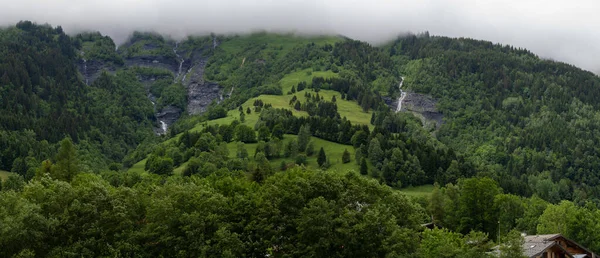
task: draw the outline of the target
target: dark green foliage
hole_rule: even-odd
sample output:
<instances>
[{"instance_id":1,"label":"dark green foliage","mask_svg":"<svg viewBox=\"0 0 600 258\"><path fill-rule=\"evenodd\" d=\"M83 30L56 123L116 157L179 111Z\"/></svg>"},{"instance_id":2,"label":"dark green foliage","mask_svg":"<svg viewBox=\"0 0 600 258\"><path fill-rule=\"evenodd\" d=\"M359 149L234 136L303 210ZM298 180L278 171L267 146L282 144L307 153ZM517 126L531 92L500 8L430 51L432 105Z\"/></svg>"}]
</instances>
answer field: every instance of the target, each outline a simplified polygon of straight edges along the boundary
<instances>
[{"instance_id":1,"label":"dark green foliage","mask_svg":"<svg viewBox=\"0 0 600 258\"><path fill-rule=\"evenodd\" d=\"M311 135L310 126L308 125L302 125L299 130L298 135L298 147L301 152L304 152L306 149L311 139Z\"/></svg>"},{"instance_id":2,"label":"dark green foliage","mask_svg":"<svg viewBox=\"0 0 600 258\"><path fill-rule=\"evenodd\" d=\"M259 141L263 141L267 142L270 141L271 136L271 132L270 132L269 128L263 125L258 130L258 139Z\"/></svg>"},{"instance_id":3,"label":"dark green foliage","mask_svg":"<svg viewBox=\"0 0 600 258\"><path fill-rule=\"evenodd\" d=\"M212 120L225 117L227 116L227 110L221 106L214 106L210 108L209 108L207 112L208 119Z\"/></svg>"},{"instance_id":4,"label":"dark green foliage","mask_svg":"<svg viewBox=\"0 0 600 258\"><path fill-rule=\"evenodd\" d=\"M351 156L347 149L345 149L342 156L342 163L346 164L347 163L351 162Z\"/></svg>"},{"instance_id":5,"label":"dark green foliage","mask_svg":"<svg viewBox=\"0 0 600 258\"><path fill-rule=\"evenodd\" d=\"M438 134L440 140L455 149L482 171L489 172L507 192L527 196L533 194L544 195L544 199L554 202L568 197L582 204L590 197L598 198L600 179L594 165L600 162L598 147L600 142L596 116L600 107L600 77L567 64L541 59L525 49L470 39L454 39L443 37L424 37L410 36L400 38L389 47L396 52L396 58L405 58L409 61L404 65L406 81L404 85L414 91L429 94L439 100L438 108L449 122L443 125ZM566 189L558 193L560 179L569 179L577 191ZM550 176L539 180L523 180L531 176L537 176L545 171ZM556 193L547 192L552 188ZM508 139L503 142L496 139Z\"/></svg>"},{"instance_id":6,"label":"dark green foliage","mask_svg":"<svg viewBox=\"0 0 600 258\"><path fill-rule=\"evenodd\" d=\"M185 109L187 105L187 92L183 85L179 84L171 84L163 89L159 99L157 101L157 109L161 109L167 106L173 106L177 107L181 109ZM208 110L209 119L215 119L227 116L226 115L226 110L221 107L216 107Z\"/></svg>"},{"instance_id":7,"label":"dark green foliage","mask_svg":"<svg viewBox=\"0 0 600 258\"><path fill-rule=\"evenodd\" d=\"M367 162L365 158L362 158L360 164L360 174L363 175L367 175L369 170L368 167Z\"/></svg>"},{"instance_id":8,"label":"dark green foliage","mask_svg":"<svg viewBox=\"0 0 600 258\"><path fill-rule=\"evenodd\" d=\"M238 142L237 145L237 150L236 157L242 159L248 158L248 153L246 149L245 144L242 142Z\"/></svg>"},{"instance_id":9,"label":"dark green foliage","mask_svg":"<svg viewBox=\"0 0 600 258\"><path fill-rule=\"evenodd\" d=\"M25 181L22 175L10 175L5 181L1 182L2 186L0 190L7 191L16 191L18 192L22 190L25 185Z\"/></svg>"},{"instance_id":10,"label":"dark green foliage","mask_svg":"<svg viewBox=\"0 0 600 258\"><path fill-rule=\"evenodd\" d=\"M287 158L294 157L298 154L299 150L298 144L296 140L291 140L289 141L288 141L285 147L284 154L285 157Z\"/></svg>"},{"instance_id":11,"label":"dark green foliage","mask_svg":"<svg viewBox=\"0 0 600 258\"><path fill-rule=\"evenodd\" d=\"M300 82L297 86L297 90L298 92L302 91L307 87L307 83L305 82Z\"/></svg>"},{"instance_id":12,"label":"dark green foliage","mask_svg":"<svg viewBox=\"0 0 600 258\"><path fill-rule=\"evenodd\" d=\"M0 131L34 130L34 139L42 145L54 144L68 135L77 144L81 144L82 155L86 157L85 164L86 170L97 171L107 168L111 162L120 162L138 144L152 134L150 118L153 112L144 90L132 71L117 72L115 76L103 74L88 88L80 79L75 64L81 57L76 49L83 47L85 58L102 60L116 64L122 63L122 59L114 52L115 47L111 40L96 33L84 34L71 39L63 33L62 29L36 25L30 22L21 22L15 27L0 29L0 90L3 94L0 98ZM25 161L29 154L13 152L8 156L2 155L0 166L9 171L14 161L18 156ZM50 158L56 153L54 148L50 153L34 153L33 157L38 161ZM22 173L24 167L18 168ZM44 152L46 147L40 146Z\"/></svg>"},{"instance_id":13,"label":"dark green foliage","mask_svg":"<svg viewBox=\"0 0 600 258\"><path fill-rule=\"evenodd\" d=\"M512 230L505 236L499 248L500 255L498 256L501 258L526 258L529 256L524 255L523 244L524 246L524 240L520 232L516 231L517 230Z\"/></svg>"},{"instance_id":14,"label":"dark green foliage","mask_svg":"<svg viewBox=\"0 0 600 258\"><path fill-rule=\"evenodd\" d=\"M321 167L327 162L327 158L324 149L321 147L318 154L317 158L317 162L320 167Z\"/></svg>"},{"instance_id":15,"label":"dark green foliage","mask_svg":"<svg viewBox=\"0 0 600 258\"><path fill-rule=\"evenodd\" d=\"M147 165L148 169L147 170L151 173L152 173L160 175L168 175L172 174L173 170L173 167L174 163L172 159L168 157L163 157L152 155L151 154L147 161Z\"/></svg>"},{"instance_id":16,"label":"dark green foliage","mask_svg":"<svg viewBox=\"0 0 600 258\"><path fill-rule=\"evenodd\" d=\"M372 163L373 164L377 164L382 162L384 157L383 154L384 156L383 149L382 151L378 138L374 138L370 141L369 146L369 151L368 149L369 158Z\"/></svg>"},{"instance_id":17,"label":"dark green foliage","mask_svg":"<svg viewBox=\"0 0 600 258\"><path fill-rule=\"evenodd\" d=\"M276 139L283 139L284 134L285 132L283 126L280 124L276 124L273 128L271 134L272 137Z\"/></svg>"},{"instance_id":18,"label":"dark green foliage","mask_svg":"<svg viewBox=\"0 0 600 258\"><path fill-rule=\"evenodd\" d=\"M313 141L310 141L307 146L305 150L306 151L304 151L307 156L311 157L315 154L315 150L314 143Z\"/></svg>"},{"instance_id":19,"label":"dark green foliage","mask_svg":"<svg viewBox=\"0 0 600 258\"><path fill-rule=\"evenodd\" d=\"M241 124L236 127L235 131L235 135L234 139L241 142L248 143L253 143L257 142L256 135L255 131L250 127L242 124Z\"/></svg>"},{"instance_id":20,"label":"dark green foliage","mask_svg":"<svg viewBox=\"0 0 600 258\"><path fill-rule=\"evenodd\" d=\"M296 156L295 163L298 165L303 166L301 165L306 165L307 163L307 156L303 154L299 154Z\"/></svg>"},{"instance_id":21,"label":"dark green foliage","mask_svg":"<svg viewBox=\"0 0 600 258\"><path fill-rule=\"evenodd\" d=\"M408 256L416 251L418 235L417 230L424 212L413 201L390 189L351 174L307 171L292 169L266 177L258 184L249 181L243 176L201 177L194 175L190 178L172 177L165 180L155 175L142 176L129 173L105 174L116 186L97 175L83 173L76 176L71 184L46 178L35 180L25 185L22 192L0 191L0 246L0 257L12 257L18 254L34 254L38 256L67 256L71 254L84 254L95 257L112 253L124 256L171 256L174 252L191 256L222 257L262 257L266 251L278 255L283 253L295 257L367 257L371 254L378 257L394 254ZM337 232L335 237L331 237L331 232ZM271 249L274 243L279 249Z\"/></svg>"},{"instance_id":22,"label":"dark green foliage","mask_svg":"<svg viewBox=\"0 0 600 258\"><path fill-rule=\"evenodd\" d=\"M81 45L80 49L83 51L83 57L89 60L93 60L106 61L111 62L118 65L123 65L124 63L123 58L118 54L116 50L116 46L112 39L108 36L104 36L97 32L92 33L82 33L77 35L74 39L76 40L75 45Z\"/></svg>"},{"instance_id":23,"label":"dark green foliage","mask_svg":"<svg viewBox=\"0 0 600 258\"><path fill-rule=\"evenodd\" d=\"M280 166L280 171L285 171L287 168L287 163L285 161L281 161ZM0 189L1 191L1 187Z\"/></svg>"},{"instance_id":24,"label":"dark green foliage","mask_svg":"<svg viewBox=\"0 0 600 258\"><path fill-rule=\"evenodd\" d=\"M55 158L55 163L52 169L51 178L70 182L74 177L80 171L79 162L75 148L70 138L66 138L60 142L60 147L57 154Z\"/></svg>"}]
</instances>

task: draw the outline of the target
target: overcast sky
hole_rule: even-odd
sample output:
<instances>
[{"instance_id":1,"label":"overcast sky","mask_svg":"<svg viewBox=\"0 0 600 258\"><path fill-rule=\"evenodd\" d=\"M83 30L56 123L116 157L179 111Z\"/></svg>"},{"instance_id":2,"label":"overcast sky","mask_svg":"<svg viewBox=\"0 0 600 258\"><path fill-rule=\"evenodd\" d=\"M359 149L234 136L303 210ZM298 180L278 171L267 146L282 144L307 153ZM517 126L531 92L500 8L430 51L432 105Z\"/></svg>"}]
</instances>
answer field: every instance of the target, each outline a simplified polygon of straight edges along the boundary
<instances>
[{"instance_id":1,"label":"overcast sky","mask_svg":"<svg viewBox=\"0 0 600 258\"><path fill-rule=\"evenodd\" d=\"M333 33L371 42L376 44L407 32L419 32L428 31L433 35L476 38L526 48L543 57L571 63L596 73L600 71L600 0L378 0L210 0L0 0L0 25L14 24L20 20L28 20L62 26L68 32L83 30L97 30L122 42L132 30L151 30L177 37L186 35L212 32L221 33L241 33L254 30L291 31L302 33Z\"/></svg>"}]
</instances>

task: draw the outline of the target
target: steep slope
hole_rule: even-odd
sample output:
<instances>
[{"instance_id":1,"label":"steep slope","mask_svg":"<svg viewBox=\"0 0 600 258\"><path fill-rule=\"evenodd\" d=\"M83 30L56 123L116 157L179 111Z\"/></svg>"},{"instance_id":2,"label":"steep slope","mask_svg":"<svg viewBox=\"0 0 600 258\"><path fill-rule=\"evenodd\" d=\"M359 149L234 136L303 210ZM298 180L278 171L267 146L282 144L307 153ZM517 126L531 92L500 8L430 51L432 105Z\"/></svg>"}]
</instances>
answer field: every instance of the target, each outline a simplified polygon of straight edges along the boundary
<instances>
[{"instance_id":1,"label":"steep slope","mask_svg":"<svg viewBox=\"0 0 600 258\"><path fill-rule=\"evenodd\" d=\"M124 72L113 75L91 72L85 78L98 77L88 87L78 75L77 64L82 55L76 50L81 48L88 49L82 42L65 35L60 27L41 26L28 22L20 22L15 26L0 30L0 100L0 142L3 148L0 159L0 169L15 171L15 161L31 160L26 166L34 166L38 162L52 158L56 150L53 144L67 136L80 144L80 155L90 157L85 161L86 170L95 171L106 169L111 162L120 162L129 151L151 134L150 123L152 108L130 73ZM104 58L100 52L88 51L87 58ZM20 166L17 172L24 176L27 172L28 168Z\"/></svg>"},{"instance_id":2,"label":"steep slope","mask_svg":"<svg viewBox=\"0 0 600 258\"><path fill-rule=\"evenodd\" d=\"M494 176L505 190L523 195L537 194L547 200L555 202L561 199L585 200L590 197L598 198L600 191L600 178L597 172L600 156L598 126L598 118L600 114L600 77L569 65L541 59L526 50L468 39L454 39L423 35L400 38L387 48L401 68L406 79L405 87L417 92L429 94L439 100L438 107L445 117L445 122L438 135L441 140L468 156L477 174Z\"/></svg>"}]
</instances>

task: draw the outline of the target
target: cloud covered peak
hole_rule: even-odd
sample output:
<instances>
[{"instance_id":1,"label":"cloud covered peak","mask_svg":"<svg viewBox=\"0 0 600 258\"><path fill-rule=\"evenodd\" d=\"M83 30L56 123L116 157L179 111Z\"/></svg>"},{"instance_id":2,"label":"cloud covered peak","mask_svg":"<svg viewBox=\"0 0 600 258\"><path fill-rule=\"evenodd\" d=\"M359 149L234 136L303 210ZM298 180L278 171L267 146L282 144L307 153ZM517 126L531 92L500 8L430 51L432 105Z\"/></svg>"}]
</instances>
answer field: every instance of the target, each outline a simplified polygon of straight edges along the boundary
<instances>
[{"instance_id":1,"label":"cloud covered peak","mask_svg":"<svg viewBox=\"0 0 600 258\"><path fill-rule=\"evenodd\" d=\"M278 32L294 32L302 34L339 34L373 43L383 42L403 33L428 31L433 35L482 39L529 49L540 56L570 63L594 72L600 72L600 34L596 26L600 24L600 17L595 12L600 9L600 1L590 0L563 1L551 0L491 0L487 1L467 0L427 0L423 1L363 0L222 0L218 1L190 0L24 0L18 1L4 0L0 12L0 25L8 25L24 20L60 25L68 32L96 30L113 37L119 44L134 30L152 31L178 38L193 34L206 34L212 32L221 34L244 33L259 30Z\"/></svg>"}]
</instances>

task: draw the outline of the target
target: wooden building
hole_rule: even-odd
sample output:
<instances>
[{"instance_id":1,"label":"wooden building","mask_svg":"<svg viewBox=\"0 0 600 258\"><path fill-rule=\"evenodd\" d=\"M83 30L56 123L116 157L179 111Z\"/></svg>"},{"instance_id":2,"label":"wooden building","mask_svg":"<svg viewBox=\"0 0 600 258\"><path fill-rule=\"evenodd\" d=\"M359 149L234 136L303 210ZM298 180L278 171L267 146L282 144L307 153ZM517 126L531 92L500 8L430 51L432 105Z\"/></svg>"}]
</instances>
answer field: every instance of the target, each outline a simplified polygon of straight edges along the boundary
<instances>
[{"instance_id":1,"label":"wooden building","mask_svg":"<svg viewBox=\"0 0 600 258\"><path fill-rule=\"evenodd\" d=\"M526 256L532 258L598 258L595 254L584 247L571 240L566 238L559 234L551 234L549 235L537 235L525 236L524 239L523 249Z\"/></svg>"}]
</instances>

